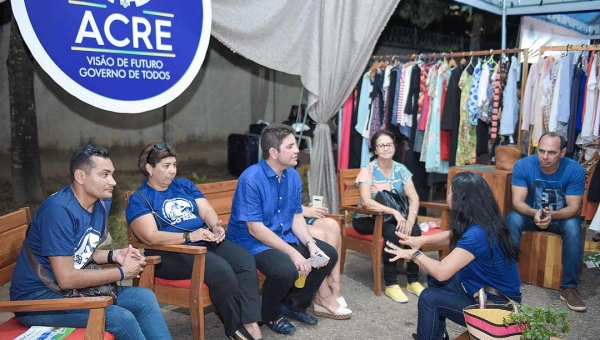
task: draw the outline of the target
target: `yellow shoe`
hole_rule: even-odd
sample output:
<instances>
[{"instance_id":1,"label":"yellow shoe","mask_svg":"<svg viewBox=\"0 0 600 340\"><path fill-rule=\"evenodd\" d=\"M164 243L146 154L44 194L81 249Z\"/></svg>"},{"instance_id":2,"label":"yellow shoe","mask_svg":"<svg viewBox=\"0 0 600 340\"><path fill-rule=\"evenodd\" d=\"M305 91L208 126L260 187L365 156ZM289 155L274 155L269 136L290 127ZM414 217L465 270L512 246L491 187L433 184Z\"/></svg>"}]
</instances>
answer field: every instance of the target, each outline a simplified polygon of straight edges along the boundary
<instances>
[{"instance_id":1,"label":"yellow shoe","mask_svg":"<svg viewBox=\"0 0 600 340\"><path fill-rule=\"evenodd\" d=\"M400 303L404 303L408 302L408 298L403 291L399 285L394 285L386 287L385 291L385 295L386 295L396 302Z\"/></svg>"},{"instance_id":2,"label":"yellow shoe","mask_svg":"<svg viewBox=\"0 0 600 340\"><path fill-rule=\"evenodd\" d=\"M418 282L413 282L415 283L409 283L407 286L407 291L414 294L414 295L419 296L421 293L425 288Z\"/></svg>"}]
</instances>

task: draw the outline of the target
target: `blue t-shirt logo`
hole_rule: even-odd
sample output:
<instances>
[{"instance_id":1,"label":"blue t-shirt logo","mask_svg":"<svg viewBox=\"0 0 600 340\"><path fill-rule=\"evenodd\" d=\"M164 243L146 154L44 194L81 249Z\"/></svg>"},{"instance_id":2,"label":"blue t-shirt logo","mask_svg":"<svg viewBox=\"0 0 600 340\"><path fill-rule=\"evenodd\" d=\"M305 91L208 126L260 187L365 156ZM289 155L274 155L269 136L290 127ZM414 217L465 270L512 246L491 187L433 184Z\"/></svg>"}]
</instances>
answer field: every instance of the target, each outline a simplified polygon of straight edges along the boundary
<instances>
[{"instance_id":1,"label":"blue t-shirt logo","mask_svg":"<svg viewBox=\"0 0 600 340\"><path fill-rule=\"evenodd\" d=\"M539 179L535 179L534 183L535 193L535 208L539 208L546 207L551 211L557 211L561 209L566 206L565 199L565 195L561 187L559 182L555 181L551 181Z\"/></svg>"},{"instance_id":2,"label":"blue t-shirt logo","mask_svg":"<svg viewBox=\"0 0 600 340\"><path fill-rule=\"evenodd\" d=\"M75 250L74 259L74 265L75 269L81 269L84 265L88 263L95 250L99 244L101 236L96 230L91 227L89 227L81 239Z\"/></svg>"},{"instance_id":3,"label":"blue t-shirt logo","mask_svg":"<svg viewBox=\"0 0 600 340\"><path fill-rule=\"evenodd\" d=\"M162 212L165 217L173 224L179 223L197 218L194 213L194 209L192 204L189 200L182 198L174 198L165 200L162 207Z\"/></svg>"}]
</instances>

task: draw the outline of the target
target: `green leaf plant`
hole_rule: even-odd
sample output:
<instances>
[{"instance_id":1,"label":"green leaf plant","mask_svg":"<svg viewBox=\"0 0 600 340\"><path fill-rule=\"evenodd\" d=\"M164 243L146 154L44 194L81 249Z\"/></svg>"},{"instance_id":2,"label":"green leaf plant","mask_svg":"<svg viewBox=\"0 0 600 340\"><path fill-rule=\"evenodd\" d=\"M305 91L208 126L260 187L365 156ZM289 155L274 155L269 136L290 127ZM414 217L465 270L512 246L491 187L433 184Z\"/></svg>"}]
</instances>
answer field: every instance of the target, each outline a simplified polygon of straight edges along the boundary
<instances>
[{"instance_id":1,"label":"green leaf plant","mask_svg":"<svg viewBox=\"0 0 600 340\"><path fill-rule=\"evenodd\" d=\"M511 312L508 317L503 319L505 326L517 324L522 326L522 334L521 339L532 340L547 340L553 337L561 336L570 331L571 328L567 318L567 312L563 310L557 310L547 307L536 307L525 304L520 305L515 302L511 302L510 305L517 305L518 312Z\"/></svg>"}]
</instances>

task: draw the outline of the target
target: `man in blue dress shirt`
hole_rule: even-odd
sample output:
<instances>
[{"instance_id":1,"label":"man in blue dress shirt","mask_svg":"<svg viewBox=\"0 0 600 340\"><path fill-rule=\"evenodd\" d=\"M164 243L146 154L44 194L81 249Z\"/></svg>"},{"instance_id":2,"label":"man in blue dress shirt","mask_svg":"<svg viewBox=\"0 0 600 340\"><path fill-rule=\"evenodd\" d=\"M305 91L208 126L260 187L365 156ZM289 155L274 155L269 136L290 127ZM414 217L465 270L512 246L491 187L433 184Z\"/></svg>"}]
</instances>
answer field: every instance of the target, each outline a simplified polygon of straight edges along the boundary
<instances>
[{"instance_id":1,"label":"man in blue dress shirt","mask_svg":"<svg viewBox=\"0 0 600 340\"><path fill-rule=\"evenodd\" d=\"M301 196L302 182L298 173L293 167L297 165L298 149L293 129L287 125L273 124L263 129L261 137L261 147L263 154L263 160L245 170L239 179L233 202L228 228L227 239L239 244L249 250L255 257L257 268L267 277L263 286L261 311L263 323L279 334L292 334L296 329L283 315L311 325L317 324L317 319L307 314L306 310L326 276L330 273L338 258L335 249L328 244L312 237L302 214ZM322 254L328 255L330 260L313 269L306 258L313 258ZM305 286L297 289L293 282L300 276L307 276Z\"/></svg>"}]
</instances>

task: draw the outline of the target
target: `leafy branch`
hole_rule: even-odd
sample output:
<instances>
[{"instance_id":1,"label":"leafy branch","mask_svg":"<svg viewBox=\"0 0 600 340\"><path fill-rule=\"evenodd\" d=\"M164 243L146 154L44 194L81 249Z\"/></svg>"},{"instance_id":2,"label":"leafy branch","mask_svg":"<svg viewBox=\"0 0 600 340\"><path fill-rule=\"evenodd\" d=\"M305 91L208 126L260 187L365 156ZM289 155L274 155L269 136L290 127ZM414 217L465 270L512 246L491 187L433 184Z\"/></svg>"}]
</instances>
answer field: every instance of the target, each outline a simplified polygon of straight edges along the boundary
<instances>
[{"instance_id":1,"label":"leafy branch","mask_svg":"<svg viewBox=\"0 0 600 340\"><path fill-rule=\"evenodd\" d=\"M522 326L522 339L533 340L547 340L551 337L569 332L571 328L567 316L567 312L563 310L558 311L548 307L535 307L524 304L520 305L514 302L510 304L518 306L518 311L510 313L508 318L504 318L503 322L505 326L516 324Z\"/></svg>"}]
</instances>

